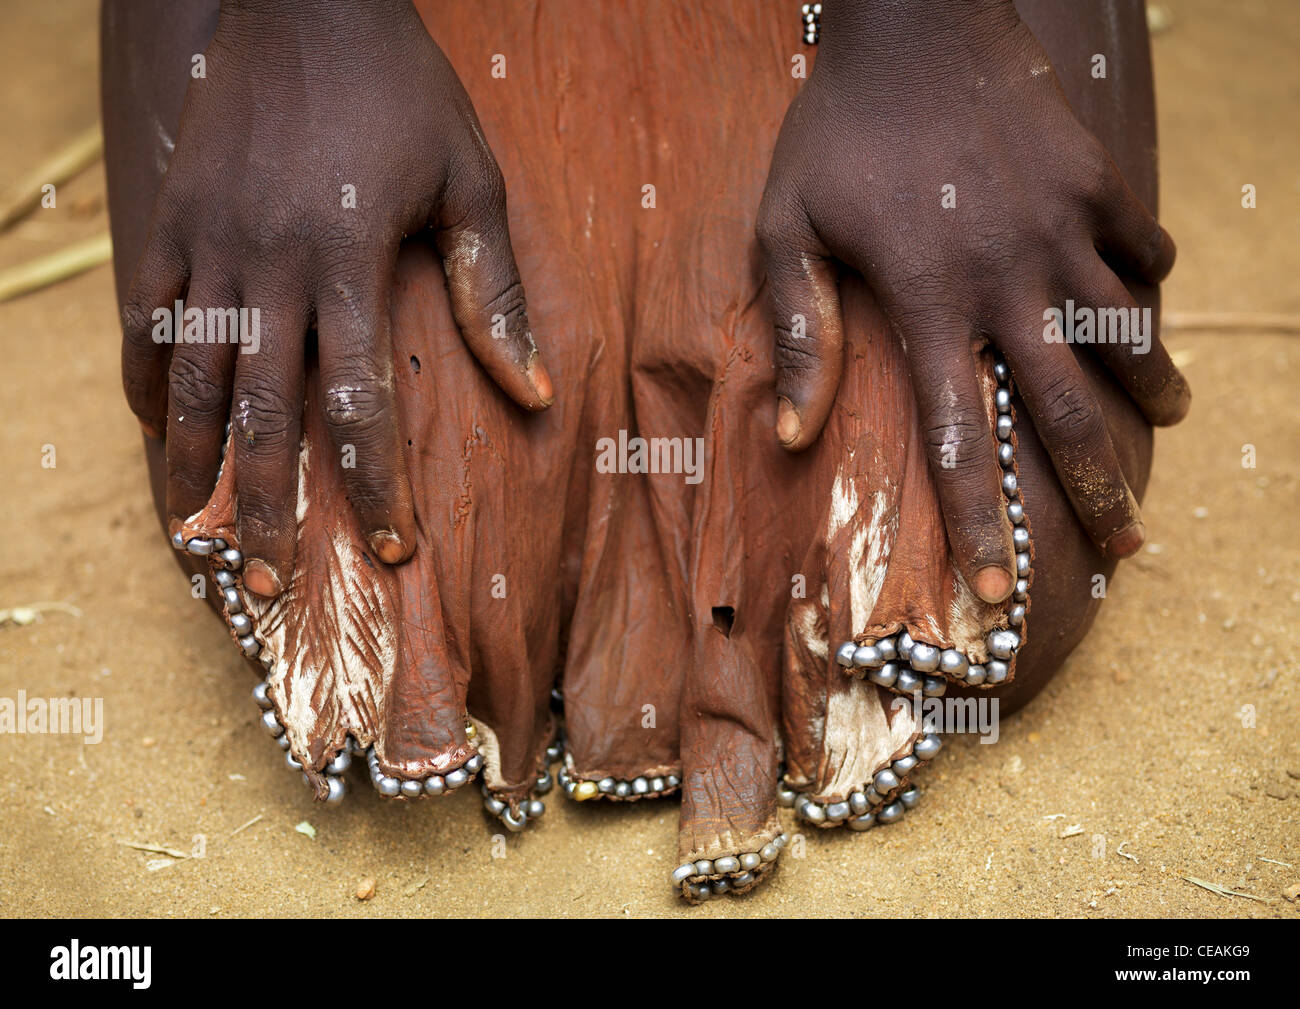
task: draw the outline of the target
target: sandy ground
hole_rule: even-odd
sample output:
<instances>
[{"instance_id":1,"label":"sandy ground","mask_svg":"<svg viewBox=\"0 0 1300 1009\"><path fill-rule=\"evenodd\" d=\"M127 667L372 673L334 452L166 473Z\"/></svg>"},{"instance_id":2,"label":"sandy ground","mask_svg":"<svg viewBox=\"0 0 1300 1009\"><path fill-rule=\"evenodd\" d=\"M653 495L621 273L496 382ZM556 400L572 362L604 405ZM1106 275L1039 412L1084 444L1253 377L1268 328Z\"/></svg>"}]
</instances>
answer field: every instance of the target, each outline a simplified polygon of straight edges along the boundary
<instances>
[{"instance_id":1,"label":"sandy ground","mask_svg":"<svg viewBox=\"0 0 1300 1009\"><path fill-rule=\"evenodd\" d=\"M686 915L698 917L796 915L1297 916L1280 891L1300 880L1300 691L1296 681L1300 570L1297 504L1300 344L1293 335L1172 332L1166 338L1196 390L1190 420L1158 436L1156 469L1145 509L1150 545L1122 568L1096 629L1050 688L990 746L955 739L923 777L923 805L900 825L859 836L839 832L809 837L801 858L785 858L772 882L747 898L686 910L665 885L675 854L676 803L591 808L552 798L541 828L508 840L498 858L475 789L438 803L388 804L362 786L338 810L316 806L256 724L250 679L219 624L190 596L151 514L138 431L119 390L117 329L108 267L1 306L0 609L49 599L72 602L83 612L0 629L0 695L103 697L107 730L98 746L64 736L0 736L0 914L209 916ZM1300 312L1297 251L1300 145L1293 114L1300 97L1300 5L1287 0L1223 3L1169 3L1175 24L1156 41L1164 182L1163 219L1181 246L1165 304L1172 311ZM10 180L97 116L95 4L1 3L0 181ZM38 211L0 239L0 268L105 229L102 167L60 189L57 209ZM1262 898L1218 896L1183 879L1188 875ZM128 841L204 855L180 859L130 848ZM362 877L377 879L377 894L364 904L353 895ZM1258 210L1241 209L1242 184L1258 187ZM42 468L43 445L55 445L57 467ZM1244 444L1255 446L1257 468L1242 468Z\"/></svg>"}]
</instances>

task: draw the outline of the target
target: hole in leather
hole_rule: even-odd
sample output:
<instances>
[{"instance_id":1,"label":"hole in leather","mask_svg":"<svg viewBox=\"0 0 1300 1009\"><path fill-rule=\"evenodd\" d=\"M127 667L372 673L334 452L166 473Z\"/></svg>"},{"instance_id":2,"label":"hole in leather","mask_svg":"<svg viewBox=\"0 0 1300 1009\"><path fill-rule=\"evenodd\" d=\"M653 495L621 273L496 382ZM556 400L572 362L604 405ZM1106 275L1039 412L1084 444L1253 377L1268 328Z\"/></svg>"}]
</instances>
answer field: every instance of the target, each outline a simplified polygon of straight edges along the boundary
<instances>
[{"instance_id":1,"label":"hole in leather","mask_svg":"<svg viewBox=\"0 0 1300 1009\"><path fill-rule=\"evenodd\" d=\"M421 364L417 356L413 355L410 358L410 363L414 372L418 374L421 370Z\"/></svg>"},{"instance_id":2,"label":"hole in leather","mask_svg":"<svg viewBox=\"0 0 1300 1009\"><path fill-rule=\"evenodd\" d=\"M712 619L714 627L726 637L730 637L734 623L735 615L734 608L729 606L712 607Z\"/></svg>"}]
</instances>

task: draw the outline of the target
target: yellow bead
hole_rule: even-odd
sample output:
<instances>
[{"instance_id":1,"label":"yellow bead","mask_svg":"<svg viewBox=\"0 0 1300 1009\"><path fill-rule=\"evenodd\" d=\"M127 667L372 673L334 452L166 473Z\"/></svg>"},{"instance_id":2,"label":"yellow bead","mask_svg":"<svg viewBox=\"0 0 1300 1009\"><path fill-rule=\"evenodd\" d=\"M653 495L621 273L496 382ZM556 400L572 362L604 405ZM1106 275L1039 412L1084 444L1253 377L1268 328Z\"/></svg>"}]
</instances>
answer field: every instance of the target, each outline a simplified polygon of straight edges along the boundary
<instances>
[{"instance_id":1,"label":"yellow bead","mask_svg":"<svg viewBox=\"0 0 1300 1009\"><path fill-rule=\"evenodd\" d=\"M576 784L571 797L576 801L585 801L594 798L599 794L599 790L595 782L588 781L584 781Z\"/></svg>"}]
</instances>

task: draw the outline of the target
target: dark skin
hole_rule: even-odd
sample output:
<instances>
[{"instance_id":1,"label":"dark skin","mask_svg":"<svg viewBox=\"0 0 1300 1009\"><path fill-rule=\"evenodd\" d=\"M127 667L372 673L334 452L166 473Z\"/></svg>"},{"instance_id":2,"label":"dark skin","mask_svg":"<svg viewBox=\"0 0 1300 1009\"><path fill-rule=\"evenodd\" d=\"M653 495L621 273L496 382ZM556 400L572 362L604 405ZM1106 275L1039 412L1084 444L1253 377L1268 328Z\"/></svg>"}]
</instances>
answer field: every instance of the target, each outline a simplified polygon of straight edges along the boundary
<instances>
[{"instance_id":1,"label":"dark skin","mask_svg":"<svg viewBox=\"0 0 1300 1009\"><path fill-rule=\"evenodd\" d=\"M1044 50L1008 0L903 0L849 3L830 0L823 5L821 41L814 72L786 115L761 208L758 232L766 256L779 348L777 438L792 451L814 442L834 401L843 355L836 271L844 266L862 274L905 346L954 557L970 585L989 603L1006 599L1013 587L1014 556L990 434L979 406L972 350L987 341L999 349L1011 367L1019 393L1077 518L1099 549L1112 558L1130 556L1145 539L1140 509L1123 472L1102 406L1069 346L1044 341L1044 310L1073 298L1078 305L1130 308L1136 304L1121 277L1156 285L1174 263L1174 243L1127 184L1104 147L1074 116ZM1148 354L1134 353L1130 344L1097 345L1093 350L1153 425L1175 424L1190 408L1189 388L1154 334ZM956 208L940 207L944 185L955 186Z\"/></svg>"},{"instance_id":2,"label":"dark skin","mask_svg":"<svg viewBox=\"0 0 1300 1009\"><path fill-rule=\"evenodd\" d=\"M206 77L189 84L171 161L151 213L149 236L124 305L123 375L128 401L148 434L167 437L167 516L172 527L204 506L216 479L226 419L231 418L239 478L239 536L246 558L246 585L263 596L277 595L292 566L305 348L309 328L317 329L327 426L338 450L354 459L343 471L351 502L376 554L391 564L407 559L415 543L413 511L392 378L388 302L396 253L402 238L428 229L442 254L455 319L470 350L503 391L526 410L546 409L554 392L529 330L524 296L506 225L504 183L460 82L406 0L284 2L280 0L226 0L206 53ZM260 350L246 355L231 343L155 344L153 311L181 297L197 308L250 306L261 309ZM346 206L344 185L354 187L355 207Z\"/></svg>"},{"instance_id":3,"label":"dark skin","mask_svg":"<svg viewBox=\"0 0 1300 1009\"><path fill-rule=\"evenodd\" d=\"M275 595L292 559L303 348L310 327L318 328L332 437L339 448L356 446L355 468L344 469L351 499L378 555L393 563L410 555L413 519L387 357L387 295L396 248L404 235L432 228L447 265L456 319L470 348L501 387L526 409L544 409L553 393L530 336L504 215L504 187L464 91L406 0L355 6L341 1L227 0L207 51L208 77L190 84L170 166L153 208L150 235L125 304L124 379L130 403L148 433L167 437L167 513L172 524L203 506L215 478L225 420L233 414L240 478L240 531L252 590ZM1132 306L1121 277L1154 285L1172 266L1174 247L1095 137L1075 119L1042 49L1008 0L904 0L851 3L828 0L814 72L787 114L759 217L780 349L778 438L792 451L816 439L836 393L841 357L836 269L861 272L906 345L954 556L971 586L988 602L1011 592L1013 555L988 428L980 423L971 347L990 340L1011 364L1024 405L1080 523L1107 557L1128 556L1144 541L1142 519L1097 398L1070 348L1042 340L1042 310L1070 298L1083 305ZM187 291L190 305L257 305L263 309L263 352L243 356L230 346L153 344L151 312ZM1174 424L1190 406L1188 387L1155 337L1145 356L1124 345L1092 348L1151 423ZM357 186L357 208L341 207L340 183ZM941 186L956 186L957 208L940 209ZM506 339L491 339L493 316L505 319ZM784 319L805 318L801 337Z\"/></svg>"}]
</instances>

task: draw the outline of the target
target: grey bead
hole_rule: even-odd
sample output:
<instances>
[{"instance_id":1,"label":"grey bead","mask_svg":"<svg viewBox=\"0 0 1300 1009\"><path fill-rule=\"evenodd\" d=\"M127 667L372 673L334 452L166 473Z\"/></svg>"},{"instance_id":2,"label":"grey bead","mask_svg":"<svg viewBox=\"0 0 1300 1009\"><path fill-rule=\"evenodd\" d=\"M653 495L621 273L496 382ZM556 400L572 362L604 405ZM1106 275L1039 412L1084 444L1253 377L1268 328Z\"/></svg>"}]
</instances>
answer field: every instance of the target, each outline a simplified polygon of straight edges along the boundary
<instances>
[{"instance_id":1,"label":"grey bead","mask_svg":"<svg viewBox=\"0 0 1300 1009\"><path fill-rule=\"evenodd\" d=\"M680 778L676 775L671 775L671 774L666 777L665 782L667 789L676 789L681 783Z\"/></svg>"},{"instance_id":2,"label":"grey bead","mask_svg":"<svg viewBox=\"0 0 1300 1009\"><path fill-rule=\"evenodd\" d=\"M546 795L552 790L554 782L552 776L549 771L544 771L535 779L534 790L538 795Z\"/></svg>"},{"instance_id":3,"label":"grey bead","mask_svg":"<svg viewBox=\"0 0 1300 1009\"><path fill-rule=\"evenodd\" d=\"M213 537L213 545L216 552L224 551L228 546L227 542L222 538L218 537Z\"/></svg>"},{"instance_id":4,"label":"grey bead","mask_svg":"<svg viewBox=\"0 0 1300 1009\"><path fill-rule=\"evenodd\" d=\"M1008 621L1011 626L1018 627L1023 624L1026 614L1026 608L1024 604L1017 604L1012 606L1008 613Z\"/></svg>"},{"instance_id":5,"label":"grey bead","mask_svg":"<svg viewBox=\"0 0 1300 1009\"><path fill-rule=\"evenodd\" d=\"M632 790L635 795L645 795L650 791L649 784L644 777L638 777L632 781Z\"/></svg>"},{"instance_id":6,"label":"grey bead","mask_svg":"<svg viewBox=\"0 0 1300 1009\"><path fill-rule=\"evenodd\" d=\"M784 787L778 786L777 795L777 802L779 806L786 808L792 808L795 804L797 796L793 790Z\"/></svg>"},{"instance_id":7,"label":"grey bead","mask_svg":"<svg viewBox=\"0 0 1300 1009\"><path fill-rule=\"evenodd\" d=\"M919 763L918 758L909 754L894 761L891 766L893 771L901 778L911 772Z\"/></svg>"},{"instance_id":8,"label":"grey bead","mask_svg":"<svg viewBox=\"0 0 1300 1009\"><path fill-rule=\"evenodd\" d=\"M748 852L739 856L741 866L744 871L751 872L759 867L763 861L757 852Z\"/></svg>"},{"instance_id":9,"label":"grey bead","mask_svg":"<svg viewBox=\"0 0 1300 1009\"><path fill-rule=\"evenodd\" d=\"M883 797L878 793L874 787L868 787L864 794L869 806L872 807L879 805L883 802Z\"/></svg>"},{"instance_id":10,"label":"grey bead","mask_svg":"<svg viewBox=\"0 0 1300 1009\"><path fill-rule=\"evenodd\" d=\"M1008 389L1000 388L995 391L995 407L998 414L1010 414L1011 410L1011 395Z\"/></svg>"},{"instance_id":11,"label":"grey bead","mask_svg":"<svg viewBox=\"0 0 1300 1009\"><path fill-rule=\"evenodd\" d=\"M190 538L186 543L186 548L189 553L200 556L206 556L212 554L213 550L213 543L210 538Z\"/></svg>"},{"instance_id":12,"label":"grey bead","mask_svg":"<svg viewBox=\"0 0 1300 1009\"><path fill-rule=\"evenodd\" d=\"M966 675L965 681L968 685L977 686L985 682L986 676L986 668L982 665L971 665Z\"/></svg>"},{"instance_id":13,"label":"grey bead","mask_svg":"<svg viewBox=\"0 0 1300 1009\"><path fill-rule=\"evenodd\" d=\"M909 659L911 649L915 642L907 631L901 631L896 639L896 647L897 657L901 660L905 660Z\"/></svg>"},{"instance_id":14,"label":"grey bead","mask_svg":"<svg viewBox=\"0 0 1300 1009\"><path fill-rule=\"evenodd\" d=\"M827 817L825 808L819 804L807 799L798 811L803 818L814 825L818 825L826 822Z\"/></svg>"},{"instance_id":15,"label":"grey bead","mask_svg":"<svg viewBox=\"0 0 1300 1009\"><path fill-rule=\"evenodd\" d=\"M895 801L881 809L876 815L877 823L886 824L896 822L902 818L905 811L905 807L901 802Z\"/></svg>"},{"instance_id":16,"label":"grey bead","mask_svg":"<svg viewBox=\"0 0 1300 1009\"><path fill-rule=\"evenodd\" d=\"M615 788L615 796L621 798L628 798L632 793L632 784L626 781L618 781Z\"/></svg>"},{"instance_id":17,"label":"grey bead","mask_svg":"<svg viewBox=\"0 0 1300 1009\"><path fill-rule=\"evenodd\" d=\"M733 889L741 890L753 884L755 878L752 872L743 872L732 880Z\"/></svg>"},{"instance_id":18,"label":"grey bead","mask_svg":"<svg viewBox=\"0 0 1300 1009\"><path fill-rule=\"evenodd\" d=\"M400 793L401 785L397 778L382 776L378 782L377 789L381 795L388 797L395 797Z\"/></svg>"},{"instance_id":19,"label":"grey bead","mask_svg":"<svg viewBox=\"0 0 1300 1009\"><path fill-rule=\"evenodd\" d=\"M424 781L424 788L425 794L434 797L442 795L445 790L445 783L442 777L438 775L432 775Z\"/></svg>"},{"instance_id":20,"label":"grey bead","mask_svg":"<svg viewBox=\"0 0 1300 1009\"><path fill-rule=\"evenodd\" d=\"M654 777L649 780L650 791L653 793L657 793L662 792L665 788L665 780L661 777Z\"/></svg>"},{"instance_id":21,"label":"grey bead","mask_svg":"<svg viewBox=\"0 0 1300 1009\"><path fill-rule=\"evenodd\" d=\"M944 678L937 676L926 676L924 679L923 694L927 697L942 697L946 692L948 683Z\"/></svg>"},{"instance_id":22,"label":"grey bead","mask_svg":"<svg viewBox=\"0 0 1300 1009\"><path fill-rule=\"evenodd\" d=\"M544 814L545 810L545 804L541 801L537 799L530 799L525 804L525 809L530 820L536 820Z\"/></svg>"},{"instance_id":23,"label":"grey bead","mask_svg":"<svg viewBox=\"0 0 1300 1009\"><path fill-rule=\"evenodd\" d=\"M350 754L346 748L335 755L326 766L325 770L328 775L341 775L347 772L351 765L352 759Z\"/></svg>"},{"instance_id":24,"label":"grey bead","mask_svg":"<svg viewBox=\"0 0 1300 1009\"><path fill-rule=\"evenodd\" d=\"M268 673L272 671L275 665L275 659L268 649L262 649L258 657L260 663Z\"/></svg>"},{"instance_id":25,"label":"grey bead","mask_svg":"<svg viewBox=\"0 0 1300 1009\"><path fill-rule=\"evenodd\" d=\"M828 819L833 822L841 822L849 816L850 812L850 808L848 802L838 802L826 805L826 815Z\"/></svg>"},{"instance_id":26,"label":"grey bead","mask_svg":"<svg viewBox=\"0 0 1300 1009\"><path fill-rule=\"evenodd\" d=\"M711 890L714 895L723 895L730 891L731 887L730 881L723 879L711 881Z\"/></svg>"},{"instance_id":27,"label":"grey bead","mask_svg":"<svg viewBox=\"0 0 1300 1009\"><path fill-rule=\"evenodd\" d=\"M1024 512L1023 503L1018 500L1007 503L1007 516L1010 522L1014 525L1019 525L1023 523L1024 519Z\"/></svg>"},{"instance_id":28,"label":"grey bead","mask_svg":"<svg viewBox=\"0 0 1300 1009\"><path fill-rule=\"evenodd\" d=\"M945 674L956 677L963 677L968 667L968 660L961 652L951 649L944 649L940 657L938 670Z\"/></svg>"},{"instance_id":29,"label":"grey bead","mask_svg":"<svg viewBox=\"0 0 1300 1009\"><path fill-rule=\"evenodd\" d=\"M691 884L691 893L693 898L699 902L707 902L711 897L711 891L707 883Z\"/></svg>"},{"instance_id":30,"label":"grey bead","mask_svg":"<svg viewBox=\"0 0 1300 1009\"><path fill-rule=\"evenodd\" d=\"M997 457L1000 464L1003 468L1010 469L1015 463L1014 449L1009 442L1002 442L999 446L997 452Z\"/></svg>"},{"instance_id":31,"label":"grey bead","mask_svg":"<svg viewBox=\"0 0 1300 1009\"><path fill-rule=\"evenodd\" d=\"M1013 431L1013 423L1011 417L1006 414L1002 414L997 417L996 426L996 435L998 439L1005 443L1011 438Z\"/></svg>"},{"instance_id":32,"label":"grey bead","mask_svg":"<svg viewBox=\"0 0 1300 1009\"><path fill-rule=\"evenodd\" d=\"M987 643L989 651L995 658L1005 660L1009 659L1020 645L1019 635L1009 630L998 630L988 634Z\"/></svg>"},{"instance_id":33,"label":"grey bead","mask_svg":"<svg viewBox=\"0 0 1300 1009\"><path fill-rule=\"evenodd\" d=\"M929 733L916 742L913 749L913 753L919 760L926 761L930 760L938 753L942 746L942 742L937 734Z\"/></svg>"},{"instance_id":34,"label":"grey bead","mask_svg":"<svg viewBox=\"0 0 1300 1009\"><path fill-rule=\"evenodd\" d=\"M854 666L858 668L872 669L880 667L885 661L878 648L873 645L866 645L857 648L854 653Z\"/></svg>"},{"instance_id":35,"label":"grey bead","mask_svg":"<svg viewBox=\"0 0 1300 1009\"><path fill-rule=\"evenodd\" d=\"M302 764L294 756L291 750L285 752L285 761L287 765L291 770L300 771L302 770Z\"/></svg>"},{"instance_id":36,"label":"grey bead","mask_svg":"<svg viewBox=\"0 0 1300 1009\"><path fill-rule=\"evenodd\" d=\"M674 886L679 886L695 874L695 868L693 863L687 863L675 869L671 875L671 881Z\"/></svg>"},{"instance_id":37,"label":"grey bead","mask_svg":"<svg viewBox=\"0 0 1300 1009\"><path fill-rule=\"evenodd\" d=\"M241 613L233 613L229 618L230 625L237 635L242 636L249 635L252 630L252 624L248 616Z\"/></svg>"},{"instance_id":38,"label":"grey bead","mask_svg":"<svg viewBox=\"0 0 1300 1009\"><path fill-rule=\"evenodd\" d=\"M481 753L476 753L468 759L463 767L471 774L477 774L484 767L485 759Z\"/></svg>"},{"instance_id":39,"label":"grey bead","mask_svg":"<svg viewBox=\"0 0 1300 1009\"><path fill-rule=\"evenodd\" d=\"M608 795L614 793L616 786L616 782L614 778L610 777L606 777L597 782L597 788L600 793Z\"/></svg>"},{"instance_id":40,"label":"grey bead","mask_svg":"<svg viewBox=\"0 0 1300 1009\"><path fill-rule=\"evenodd\" d=\"M994 375L998 382L1004 384L1010 379L1010 370L1008 366L1005 362L999 360L994 362Z\"/></svg>"},{"instance_id":41,"label":"grey bead","mask_svg":"<svg viewBox=\"0 0 1300 1009\"><path fill-rule=\"evenodd\" d=\"M774 861L779 857L780 850L776 844L769 842L762 847L759 852L759 856L764 863Z\"/></svg>"},{"instance_id":42,"label":"grey bead","mask_svg":"<svg viewBox=\"0 0 1300 1009\"><path fill-rule=\"evenodd\" d=\"M516 833L522 831L526 823L526 816L521 814L515 814L508 810L500 818L509 831Z\"/></svg>"},{"instance_id":43,"label":"grey bead","mask_svg":"<svg viewBox=\"0 0 1300 1009\"><path fill-rule=\"evenodd\" d=\"M216 569L213 575L213 578L217 585L223 589L229 588L235 585L236 580L234 575L227 570L223 569Z\"/></svg>"},{"instance_id":44,"label":"grey bead","mask_svg":"<svg viewBox=\"0 0 1300 1009\"><path fill-rule=\"evenodd\" d=\"M1015 498L1018 493L1018 480L1015 474L1011 472L1007 472L1003 474L1001 483L1004 494L1009 498Z\"/></svg>"},{"instance_id":45,"label":"grey bead","mask_svg":"<svg viewBox=\"0 0 1300 1009\"><path fill-rule=\"evenodd\" d=\"M231 548L221 552L219 556L229 569L238 570L242 565L243 559L242 554L238 549Z\"/></svg>"},{"instance_id":46,"label":"grey bead","mask_svg":"<svg viewBox=\"0 0 1300 1009\"><path fill-rule=\"evenodd\" d=\"M491 795L484 796L484 809L495 816L500 816L507 808L506 803Z\"/></svg>"},{"instance_id":47,"label":"grey bead","mask_svg":"<svg viewBox=\"0 0 1300 1009\"><path fill-rule=\"evenodd\" d=\"M698 860L694 864L695 874L699 876L708 876L714 873L712 860Z\"/></svg>"},{"instance_id":48,"label":"grey bead","mask_svg":"<svg viewBox=\"0 0 1300 1009\"><path fill-rule=\"evenodd\" d=\"M920 789L917 786L913 785L901 792L899 798L907 809L914 809L919 802L921 795Z\"/></svg>"},{"instance_id":49,"label":"grey bead","mask_svg":"<svg viewBox=\"0 0 1300 1009\"><path fill-rule=\"evenodd\" d=\"M182 532L178 530L171 538L171 543L174 548L180 550L185 550L185 541Z\"/></svg>"},{"instance_id":50,"label":"grey bead","mask_svg":"<svg viewBox=\"0 0 1300 1009\"><path fill-rule=\"evenodd\" d=\"M341 802L346 792L346 782L340 777L328 777L327 782L328 792L325 802L330 805L336 805Z\"/></svg>"},{"instance_id":51,"label":"grey bead","mask_svg":"<svg viewBox=\"0 0 1300 1009\"><path fill-rule=\"evenodd\" d=\"M1016 554L1016 571L1018 578L1024 578L1030 573L1031 565L1030 554L1027 552L1021 552Z\"/></svg>"},{"instance_id":52,"label":"grey bead","mask_svg":"<svg viewBox=\"0 0 1300 1009\"><path fill-rule=\"evenodd\" d=\"M789 836L787 833L783 832L776 837L773 842L780 849L784 850L789 840Z\"/></svg>"},{"instance_id":53,"label":"grey bead","mask_svg":"<svg viewBox=\"0 0 1300 1009\"><path fill-rule=\"evenodd\" d=\"M1030 544L1030 538L1028 530L1023 526L1017 526L1013 528L1013 546L1017 552L1023 552L1028 551Z\"/></svg>"},{"instance_id":54,"label":"grey bead","mask_svg":"<svg viewBox=\"0 0 1300 1009\"><path fill-rule=\"evenodd\" d=\"M1009 667L1007 663L1001 660L990 660L986 665L986 684L999 684L1005 680L1009 672Z\"/></svg>"},{"instance_id":55,"label":"grey bead","mask_svg":"<svg viewBox=\"0 0 1300 1009\"><path fill-rule=\"evenodd\" d=\"M255 702L260 708L267 710L272 708L273 704L268 694L268 684L264 681L257 683L252 692L252 695Z\"/></svg>"},{"instance_id":56,"label":"grey bead","mask_svg":"<svg viewBox=\"0 0 1300 1009\"><path fill-rule=\"evenodd\" d=\"M546 757L549 762L553 763L561 759L563 752L561 746L557 744L547 747Z\"/></svg>"},{"instance_id":57,"label":"grey bead","mask_svg":"<svg viewBox=\"0 0 1300 1009\"><path fill-rule=\"evenodd\" d=\"M858 832L868 830L876 825L876 813L866 813L866 814L856 817L847 821L846 825L850 830Z\"/></svg>"},{"instance_id":58,"label":"grey bead","mask_svg":"<svg viewBox=\"0 0 1300 1009\"><path fill-rule=\"evenodd\" d=\"M873 786L878 793L885 795L898 787L900 783L899 779L891 769L887 768L878 772L873 779Z\"/></svg>"},{"instance_id":59,"label":"grey bead","mask_svg":"<svg viewBox=\"0 0 1300 1009\"><path fill-rule=\"evenodd\" d=\"M917 643L912 646L910 654L910 664L914 672L926 673L932 672L939 668L940 652L938 648L927 644Z\"/></svg>"},{"instance_id":60,"label":"grey bead","mask_svg":"<svg viewBox=\"0 0 1300 1009\"><path fill-rule=\"evenodd\" d=\"M265 731L271 735L277 737L281 735L284 731L273 711L267 710L262 716L261 723Z\"/></svg>"},{"instance_id":61,"label":"grey bead","mask_svg":"<svg viewBox=\"0 0 1300 1009\"><path fill-rule=\"evenodd\" d=\"M870 681L880 686L888 688L895 686L900 670L899 665L895 662L887 662L878 669L873 670L867 675Z\"/></svg>"},{"instance_id":62,"label":"grey bead","mask_svg":"<svg viewBox=\"0 0 1300 1009\"><path fill-rule=\"evenodd\" d=\"M405 780L400 783L399 789L402 795L408 798L417 798L422 794L423 788L421 781L409 780Z\"/></svg>"},{"instance_id":63,"label":"grey bead","mask_svg":"<svg viewBox=\"0 0 1300 1009\"><path fill-rule=\"evenodd\" d=\"M276 737L276 744L283 750L289 749L290 742L286 733Z\"/></svg>"},{"instance_id":64,"label":"grey bead","mask_svg":"<svg viewBox=\"0 0 1300 1009\"><path fill-rule=\"evenodd\" d=\"M1028 585L1028 580L1025 578L1020 578L1016 583L1013 595L1014 600L1018 602L1023 602L1027 601Z\"/></svg>"},{"instance_id":65,"label":"grey bead","mask_svg":"<svg viewBox=\"0 0 1300 1009\"><path fill-rule=\"evenodd\" d=\"M856 815L861 815L869 810L870 805L865 794L860 791L856 791L850 794L848 805L852 813Z\"/></svg>"},{"instance_id":66,"label":"grey bead","mask_svg":"<svg viewBox=\"0 0 1300 1009\"><path fill-rule=\"evenodd\" d=\"M725 856L714 860L714 869L715 873L724 874L736 872L740 870L740 864L737 858L730 856Z\"/></svg>"},{"instance_id":67,"label":"grey bead","mask_svg":"<svg viewBox=\"0 0 1300 1009\"><path fill-rule=\"evenodd\" d=\"M853 658L856 647L852 641L843 643L837 650L836 655L836 662L840 665L846 667L852 666L853 662Z\"/></svg>"},{"instance_id":68,"label":"grey bead","mask_svg":"<svg viewBox=\"0 0 1300 1009\"><path fill-rule=\"evenodd\" d=\"M253 658L258 655L261 646L253 636L251 634L238 638L238 642L243 652L246 657Z\"/></svg>"},{"instance_id":69,"label":"grey bead","mask_svg":"<svg viewBox=\"0 0 1300 1009\"><path fill-rule=\"evenodd\" d=\"M898 659L897 647L895 639L891 637L886 637L877 641L875 645L886 662Z\"/></svg>"},{"instance_id":70,"label":"grey bead","mask_svg":"<svg viewBox=\"0 0 1300 1009\"><path fill-rule=\"evenodd\" d=\"M894 689L903 693L911 693L920 688L923 683L922 677L918 676L908 669L902 668L899 672L894 685Z\"/></svg>"},{"instance_id":71,"label":"grey bead","mask_svg":"<svg viewBox=\"0 0 1300 1009\"><path fill-rule=\"evenodd\" d=\"M451 789L459 788L469 780L469 774L463 767L455 770L443 776L446 788Z\"/></svg>"}]
</instances>

